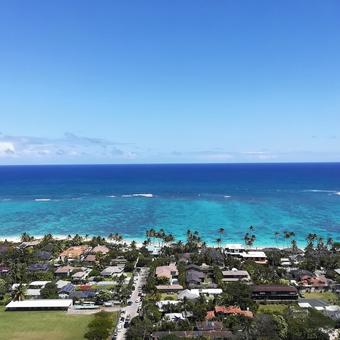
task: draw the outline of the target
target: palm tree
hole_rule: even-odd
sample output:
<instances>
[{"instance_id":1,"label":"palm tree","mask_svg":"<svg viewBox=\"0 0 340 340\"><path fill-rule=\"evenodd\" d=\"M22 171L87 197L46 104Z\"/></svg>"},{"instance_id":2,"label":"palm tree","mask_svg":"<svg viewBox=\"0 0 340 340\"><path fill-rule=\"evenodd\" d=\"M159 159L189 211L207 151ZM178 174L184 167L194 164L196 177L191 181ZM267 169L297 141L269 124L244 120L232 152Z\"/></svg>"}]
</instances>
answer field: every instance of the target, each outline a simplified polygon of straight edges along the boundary
<instances>
[{"instance_id":1,"label":"palm tree","mask_svg":"<svg viewBox=\"0 0 340 340\"><path fill-rule=\"evenodd\" d=\"M280 234L280 232L276 231L274 234L276 245L278 248L278 241Z\"/></svg>"},{"instance_id":2,"label":"palm tree","mask_svg":"<svg viewBox=\"0 0 340 340\"><path fill-rule=\"evenodd\" d=\"M25 298L26 292L26 288L21 282L20 285L16 287L15 291L14 292L14 301L23 301Z\"/></svg>"},{"instance_id":3,"label":"palm tree","mask_svg":"<svg viewBox=\"0 0 340 340\"><path fill-rule=\"evenodd\" d=\"M21 235L21 241L24 242L28 242L34 240L34 237L25 232Z\"/></svg>"},{"instance_id":4,"label":"palm tree","mask_svg":"<svg viewBox=\"0 0 340 340\"><path fill-rule=\"evenodd\" d=\"M296 240L294 238L291 242L291 244L292 250L294 254L296 253L298 249Z\"/></svg>"},{"instance_id":5,"label":"palm tree","mask_svg":"<svg viewBox=\"0 0 340 340\"><path fill-rule=\"evenodd\" d=\"M222 227L221 226L218 230L218 231L221 236L220 235L222 241L223 238L223 235L225 231L226 230Z\"/></svg>"},{"instance_id":6,"label":"palm tree","mask_svg":"<svg viewBox=\"0 0 340 340\"><path fill-rule=\"evenodd\" d=\"M218 248L220 248L221 243L222 239L221 238L217 238L216 241Z\"/></svg>"},{"instance_id":7,"label":"palm tree","mask_svg":"<svg viewBox=\"0 0 340 340\"><path fill-rule=\"evenodd\" d=\"M287 242L287 249L288 247L288 243L290 238L295 236L295 233L293 232L287 231L282 232L284 233L284 237Z\"/></svg>"},{"instance_id":8,"label":"palm tree","mask_svg":"<svg viewBox=\"0 0 340 340\"><path fill-rule=\"evenodd\" d=\"M248 247L252 247L256 239L256 236L254 235L255 234L251 235L247 232L244 237L244 241L246 246Z\"/></svg>"},{"instance_id":9,"label":"palm tree","mask_svg":"<svg viewBox=\"0 0 340 340\"><path fill-rule=\"evenodd\" d=\"M334 240L330 237L328 238L326 244L328 248L329 246L329 249L332 249L334 242Z\"/></svg>"}]
</instances>

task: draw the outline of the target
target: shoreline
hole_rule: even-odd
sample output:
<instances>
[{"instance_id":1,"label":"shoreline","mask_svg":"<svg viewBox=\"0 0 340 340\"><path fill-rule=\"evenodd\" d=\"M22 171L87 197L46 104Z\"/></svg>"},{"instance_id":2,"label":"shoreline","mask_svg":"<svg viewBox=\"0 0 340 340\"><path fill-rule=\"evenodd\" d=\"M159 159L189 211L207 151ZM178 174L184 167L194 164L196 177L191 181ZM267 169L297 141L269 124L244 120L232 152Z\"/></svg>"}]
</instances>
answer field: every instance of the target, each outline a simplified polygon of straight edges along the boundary
<instances>
[{"instance_id":1,"label":"shoreline","mask_svg":"<svg viewBox=\"0 0 340 340\"><path fill-rule=\"evenodd\" d=\"M253 245L250 249L253 250L261 250L265 248L274 248L282 250L287 248L286 244L281 243L275 244L259 244L261 243ZM143 243L146 238L133 238L129 237L125 238L123 237L122 241L117 243L125 244L124 243L129 245L134 241L136 242L136 246L139 248L143 247ZM21 235L16 235L4 236L0 235L0 242L4 242L6 241L16 243L21 243ZM80 236L83 237L84 241L88 242L94 237L100 236L105 238L105 242L114 244L118 241L113 241L104 236L98 235L89 235L86 239L84 235L77 234ZM221 245L223 249L227 245L241 245L247 248L244 244L244 242L239 242L236 241L232 242L223 242ZM52 233L53 238L60 241L69 239L68 235L53 235ZM149 247L159 248L158 241L149 243ZM34 240L38 240L42 239L45 235L30 235L30 236L34 237ZM217 248L217 247L215 242L206 242L208 247ZM304 249L306 245L299 242L297 242L298 249ZM76 234L70 234L73 239ZM287 247L290 248L290 243ZM178 240L183 240L179 238Z\"/></svg>"}]
</instances>

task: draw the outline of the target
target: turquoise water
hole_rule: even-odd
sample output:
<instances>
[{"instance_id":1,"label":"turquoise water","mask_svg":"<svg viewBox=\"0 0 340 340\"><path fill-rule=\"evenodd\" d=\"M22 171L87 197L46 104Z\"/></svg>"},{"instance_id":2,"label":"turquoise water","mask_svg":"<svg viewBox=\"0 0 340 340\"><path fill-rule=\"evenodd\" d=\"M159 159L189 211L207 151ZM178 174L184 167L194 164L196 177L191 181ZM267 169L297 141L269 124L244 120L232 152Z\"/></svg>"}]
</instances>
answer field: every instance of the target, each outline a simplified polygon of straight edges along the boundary
<instances>
[{"instance_id":1,"label":"turquoise water","mask_svg":"<svg viewBox=\"0 0 340 340\"><path fill-rule=\"evenodd\" d=\"M223 165L117 165L75 166L42 166L0 167L0 237L19 235L25 231L35 235L50 233L57 235L66 235L75 233L106 236L110 233L120 232L127 238L142 239L147 228L162 228L172 233L178 238L183 239L188 228L199 231L205 241L212 243L219 236L217 230L222 226L225 230L223 238L225 242L241 242L245 233L250 225L254 226L257 239L254 245L266 245L275 244L274 232L286 230L294 231L298 240L303 241L307 233L314 232L324 237L340 238L340 164L225 164Z\"/></svg>"}]
</instances>

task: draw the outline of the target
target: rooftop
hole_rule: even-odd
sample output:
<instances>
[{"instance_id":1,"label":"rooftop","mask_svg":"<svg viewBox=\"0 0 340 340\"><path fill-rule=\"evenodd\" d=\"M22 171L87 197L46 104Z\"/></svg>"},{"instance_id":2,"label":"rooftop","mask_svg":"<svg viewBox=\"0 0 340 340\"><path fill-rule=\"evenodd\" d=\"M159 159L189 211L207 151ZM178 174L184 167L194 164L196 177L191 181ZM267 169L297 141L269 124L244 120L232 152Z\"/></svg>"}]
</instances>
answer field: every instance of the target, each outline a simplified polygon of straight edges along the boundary
<instances>
[{"instance_id":1,"label":"rooftop","mask_svg":"<svg viewBox=\"0 0 340 340\"><path fill-rule=\"evenodd\" d=\"M11 301L10 303L6 305L6 309L13 309L13 308L17 309L24 308L22 309L31 308L63 308L61 307L67 308L71 306L73 302L71 299L36 299L32 300L16 301Z\"/></svg>"}]
</instances>

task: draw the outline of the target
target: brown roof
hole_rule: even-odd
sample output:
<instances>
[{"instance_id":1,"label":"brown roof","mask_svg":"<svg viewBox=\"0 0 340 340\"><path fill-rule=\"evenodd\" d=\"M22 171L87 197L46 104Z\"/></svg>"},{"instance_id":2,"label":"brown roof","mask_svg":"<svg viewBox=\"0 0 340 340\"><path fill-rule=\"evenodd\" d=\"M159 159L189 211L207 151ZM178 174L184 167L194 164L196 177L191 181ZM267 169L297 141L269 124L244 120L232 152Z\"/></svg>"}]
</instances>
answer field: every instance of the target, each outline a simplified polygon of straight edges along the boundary
<instances>
[{"instance_id":1,"label":"brown roof","mask_svg":"<svg viewBox=\"0 0 340 340\"><path fill-rule=\"evenodd\" d=\"M175 275L178 275L178 271L175 263L171 263L167 266L160 266L156 268L156 275L158 278L163 277L170 279L172 278L172 274L174 271Z\"/></svg>"},{"instance_id":2,"label":"brown roof","mask_svg":"<svg viewBox=\"0 0 340 340\"><path fill-rule=\"evenodd\" d=\"M108 248L104 245L105 246L101 245L98 245L92 249L92 252L95 253L99 253L106 254L110 251L109 248Z\"/></svg>"},{"instance_id":3,"label":"brown roof","mask_svg":"<svg viewBox=\"0 0 340 340\"><path fill-rule=\"evenodd\" d=\"M90 254L89 256L88 254L84 260L86 262L95 262L96 260L96 255Z\"/></svg>"},{"instance_id":4,"label":"brown roof","mask_svg":"<svg viewBox=\"0 0 340 340\"><path fill-rule=\"evenodd\" d=\"M258 286L253 286L252 291L255 292L296 292L297 294L297 290L295 287L282 285L256 285Z\"/></svg>"},{"instance_id":5,"label":"brown roof","mask_svg":"<svg viewBox=\"0 0 340 340\"><path fill-rule=\"evenodd\" d=\"M253 314L251 311L245 310L241 310L241 308L237 306L230 306L226 307L222 306L215 306L215 313L220 313L228 315L228 314L237 315L241 315L246 317L253 318Z\"/></svg>"},{"instance_id":6,"label":"brown roof","mask_svg":"<svg viewBox=\"0 0 340 340\"><path fill-rule=\"evenodd\" d=\"M59 256L63 257L76 258L80 257L82 255L86 252L90 250L90 247L89 247L85 245L80 245L82 246L77 246L71 247L63 251Z\"/></svg>"},{"instance_id":7,"label":"brown roof","mask_svg":"<svg viewBox=\"0 0 340 340\"><path fill-rule=\"evenodd\" d=\"M71 266L65 265L67 266L62 266L57 268L55 271L55 273L59 274L71 272L74 268Z\"/></svg>"}]
</instances>

